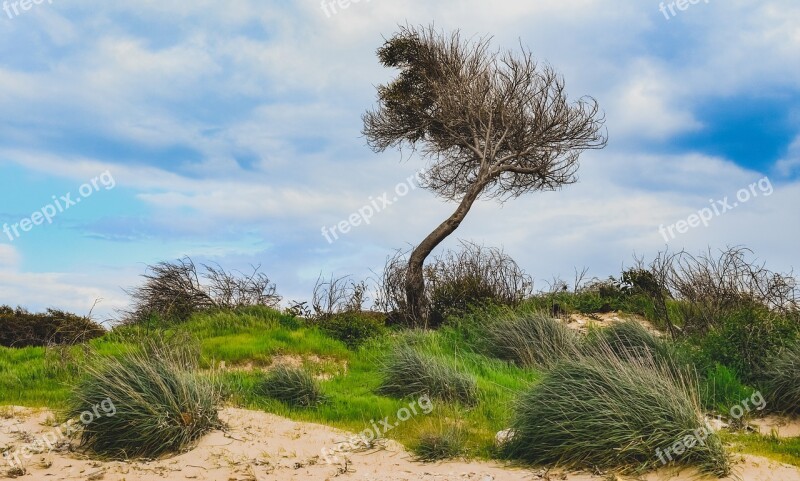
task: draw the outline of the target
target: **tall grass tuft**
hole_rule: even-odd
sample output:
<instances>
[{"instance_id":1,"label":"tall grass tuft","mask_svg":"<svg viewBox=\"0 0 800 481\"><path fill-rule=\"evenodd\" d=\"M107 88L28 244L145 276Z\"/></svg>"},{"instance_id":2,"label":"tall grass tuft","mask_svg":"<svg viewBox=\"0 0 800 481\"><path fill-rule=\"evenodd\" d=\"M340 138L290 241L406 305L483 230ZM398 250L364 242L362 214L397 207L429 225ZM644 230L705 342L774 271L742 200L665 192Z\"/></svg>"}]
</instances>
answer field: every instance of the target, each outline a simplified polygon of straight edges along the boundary
<instances>
[{"instance_id":1,"label":"tall grass tuft","mask_svg":"<svg viewBox=\"0 0 800 481\"><path fill-rule=\"evenodd\" d=\"M456 425L445 425L425 431L420 434L417 440L411 447L417 461L428 462L432 462L455 458L464 454L465 450L466 434L463 427Z\"/></svg>"},{"instance_id":2,"label":"tall grass tuft","mask_svg":"<svg viewBox=\"0 0 800 481\"><path fill-rule=\"evenodd\" d=\"M257 393L270 398L278 400L294 407L312 407L324 402L324 395L317 381L304 369L283 365L278 365L256 387Z\"/></svg>"},{"instance_id":3,"label":"tall grass tuft","mask_svg":"<svg viewBox=\"0 0 800 481\"><path fill-rule=\"evenodd\" d=\"M97 405L105 409L89 423L82 425L81 445L100 455L116 459L143 458L156 458L165 454L180 452L189 447L206 432L220 426L217 407L222 397L216 382L212 378L195 373L199 360L199 350L195 343L187 343L185 338L170 342L148 339L142 345L128 350L117 357L94 356L85 366L85 375L73 391L66 414L71 418L76 418L88 411L98 412Z\"/></svg>"},{"instance_id":4,"label":"tall grass tuft","mask_svg":"<svg viewBox=\"0 0 800 481\"><path fill-rule=\"evenodd\" d=\"M789 414L800 414L800 342L796 342L772 358L772 362L768 363L768 367L763 374L765 389L770 400L770 409L774 411Z\"/></svg>"},{"instance_id":5,"label":"tall grass tuft","mask_svg":"<svg viewBox=\"0 0 800 481\"><path fill-rule=\"evenodd\" d=\"M530 311L508 313L497 320L488 324L486 328L486 342L489 353L495 357L513 362L521 366L529 367L546 368L563 359L574 357L578 352L576 334L558 320L553 318L542 312Z\"/></svg>"},{"instance_id":6,"label":"tall grass tuft","mask_svg":"<svg viewBox=\"0 0 800 481\"><path fill-rule=\"evenodd\" d=\"M426 394L432 397L451 402L459 402L465 405L475 405L478 400L478 390L476 380L469 375L458 371L438 358L420 352L412 346L405 344L399 344L393 348L381 370L382 380L378 392L384 395L399 397L417 396Z\"/></svg>"},{"instance_id":7,"label":"tall grass tuft","mask_svg":"<svg viewBox=\"0 0 800 481\"><path fill-rule=\"evenodd\" d=\"M504 447L506 456L534 464L557 464L567 467L608 469L613 468L641 472L662 466L656 450L664 451L689 435L700 433L706 437L702 445L698 444L679 455L672 454L675 463L697 465L702 471L719 475L727 474L730 470L729 461L717 436L707 431L697 389L696 376L666 368L650 356L644 355L624 359L607 347L595 352L593 356L559 363L547 373L541 382L522 394L515 404L511 427L514 435Z\"/></svg>"},{"instance_id":8,"label":"tall grass tuft","mask_svg":"<svg viewBox=\"0 0 800 481\"><path fill-rule=\"evenodd\" d=\"M583 343L583 352L590 356L598 353L601 357L610 352L622 359L637 358L641 357L652 360L665 367L676 370L687 369L690 364L689 360L669 341L658 337L641 324L633 320L629 320L619 323L615 323L607 327L590 331Z\"/></svg>"}]
</instances>

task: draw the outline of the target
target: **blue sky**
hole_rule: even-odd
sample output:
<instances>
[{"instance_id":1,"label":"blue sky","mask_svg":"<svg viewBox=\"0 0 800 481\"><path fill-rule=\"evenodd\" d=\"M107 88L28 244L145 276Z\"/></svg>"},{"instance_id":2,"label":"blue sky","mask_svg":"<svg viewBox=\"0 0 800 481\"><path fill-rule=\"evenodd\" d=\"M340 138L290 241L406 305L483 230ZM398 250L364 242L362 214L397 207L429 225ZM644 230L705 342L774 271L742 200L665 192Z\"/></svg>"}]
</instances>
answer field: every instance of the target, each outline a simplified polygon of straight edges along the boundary
<instances>
[{"instance_id":1,"label":"blue sky","mask_svg":"<svg viewBox=\"0 0 800 481\"><path fill-rule=\"evenodd\" d=\"M587 266L596 277L615 274L637 254L648 256L665 247L695 251L744 244L777 271L798 267L800 175L800 4L792 0L699 2L667 19L656 1L535 0L515 1L361 1L327 16L318 0L300 2L173 0L122 2L47 0L40 4L0 12L0 222L13 226L68 193L82 201L12 239L0 232L0 303L39 309L52 306L84 313L99 299L94 315L103 320L128 303L123 288L135 285L146 265L187 255L237 270L260 264L287 299L307 299L319 273L365 277L380 269L388 253L419 241L455 208L422 189L415 189L331 244L320 233L396 187L425 164L409 152L371 153L360 134L362 112L374 105L375 87L393 75L378 65L374 50L402 24L430 24L471 35L493 35L496 47L515 50L521 42L564 75L571 98L590 95L598 100L607 117L609 147L583 155L579 183L558 192L533 194L504 204L480 202L445 248L460 238L503 248L534 276L539 288L555 274L570 278L574 267ZM771 185L727 212L666 242L658 227L672 225L766 177ZM112 189L99 182L101 174L114 179Z\"/></svg>"}]
</instances>

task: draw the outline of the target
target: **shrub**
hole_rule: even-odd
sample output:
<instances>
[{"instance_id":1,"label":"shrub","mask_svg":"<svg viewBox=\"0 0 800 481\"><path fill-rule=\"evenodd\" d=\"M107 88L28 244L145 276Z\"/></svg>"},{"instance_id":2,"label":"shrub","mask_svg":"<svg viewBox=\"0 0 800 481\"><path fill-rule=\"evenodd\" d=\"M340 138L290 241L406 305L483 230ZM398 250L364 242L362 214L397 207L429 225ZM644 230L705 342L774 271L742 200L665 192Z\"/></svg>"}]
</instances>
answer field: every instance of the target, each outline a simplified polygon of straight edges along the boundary
<instances>
[{"instance_id":1,"label":"shrub","mask_svg":"<svg viewBox=\"0 0 800 481\"><path fill-rule=\"evenodd\" d=\"M522 394L515 404L511 426L513 434L511 439L503 448L507 456L535 464L559 464L567 467L601 469L620 468L633 471L643 471L661 466L658 454L686 437L701 433L708 434L703 444L698 444L679 456L672 454L676 463L698 465L703 471L723 475L729 472L729 462L719 438L704 431L705 423L697 392L696 379L659 366L655 360L645 357L622 359L610 350L606 355L562 362L546 373L541 382Z\"/></svg>"},{"instance_id":2,"label":"shrub","mask_svg":"<svg viewBox=\"0 0 800 481\"><path fill-rule=\"evenodd\" d=\"M315 320L314 324L318 326L324 332L331 337L341 341L351 348L357 348L364 342L369 339L382 335L386 330L385 322L386 317L383 313L363 312L342 312L344 313L335 314Z\"/></svg>"},{"instance_id":3,"label":"shrub","mask_svg":"<svg viewBox=\"0 0 800 481\"><path fill-rule=\"evenodd\" d=\"M49 309L43 313L35 314L21 308L13 309L8 306L0 306L0 346L23 348L21 347L56 345L70 345L82 343L94 338L102 336L106 331L99 325L88 318L54 309Z\"/></svg>"},{"instance_id":4,"label":"shrub","mask_svg":"<svg viewBox=\"0 0 800 481\"><path fill-rule=\"evenodd\" d=\"M548 367L562 359L569 358L577 353L577 335L561 322L541 312L528 311L526 312L511 312L486 326L486 343L489 353L495 357L513 362L521 366L536 367Z\"/></svg>"},{"instance_id":5,"label":"shrub","mask_svg":"<svg viewBox=\"0 0 800 481\"><path fill-rule=\"evenodd\" d=\"M279 365L268 374L266 378L261 381L256 388L256 392L261 395L278 400L294 407L312 407L324 402L324 396L318 383L308 372L301 368L297 368L285 365Z\"/></svg>"},{"instance_id":6,"label":"shrub","mask_svg":"<svg viewBox=\"0 0 800 481\"><path fill-rule=\"evenodd\" d=\"M397 397L405 397L427 395L446 401L456 401L466 405L473 405L477 403L478 393L476 380L472 377L458 371L438 358L421 353L411 346L401 344L394 347L386 362L381 368L382 381L378 391L380 394Z\"/></svg>"},{"instance_id":7,"label":"shrub","mask_svg":"<svg viewBox=\"0 0 800 481\"><path fill-rule=\"evenodd\" d=\"M778 354L772 357L764 374L764 386L770 400L769 408L773 411L790 414L800 414L800 342L796 342Z\"/></svg>"},{"instance_id":8,"label":"shrub","mask_svg":"<svg viewBox=\"0 0 800 481\"><path fill-rule=\"evenodd\" d=\"M163 321L186 321L195 312L216 308L230 310L248 306L263 306L276 307L281 299L276 293L276 288L266 275L260 272L258 267L254 267L252 273L246 274L228 272L218 267L203 265L200 273L190 257L173 262L163 262L148 267L148 271L143 276L145 280L143 284L129 293L133 300L133 306L126 314L125 323L144 323L155 317Z\"/></svg>"},{"instance_id":9,"label":"shrub","mask_svg":"<svg viewBox=\"0 0 800 481\"><path fill-rule=\"evenodd\" d=\"M695 342L699 346L707 364L719 363L727 366L742 376L746 382L756 382L766 367L766 361L776 352L795 341L800 333L800 324L795 320L757 305L750 304L722 314L717 323L717 327L701 337L696 335Z\"/></svg>"},{"instance_id":10,"label":"shrub","mask_svg":"<svg viewBox=\"0 0 800 481\"><path fill-rule=\"evenodd\" d=\"M711 250L696 257L684 252L673 254L661 253L655 265L659 265L665 281L673 297L685 302L678 304L684 331L702 334L717 326L729 313L753 306L778 313L787 313L800 307L800 287L792 273L784 274L771 271L753 259L751 250L740 247L733 247L721 251L716 256Z\"/></svg>"},{"instance_id":11,"label":"shrub","mask_svg":"<svg viewBox=\"0 0 800 481\"><path fill-rule=\"evenodd\" d=\"M442 324L448 317L463 314L474 308L492 304L513 306L519 303L530 294L532 283L531 279L517 264L512 258L499 249L486 247L463 241L459 251L448 251L435 258L425 269L426 290L424 294L428 308L428 327L435 327ZM377 305L383 310L391 313L407 322L403 316L407 311L405 292L405 278L407 263L403 253L399 252L388 260L383 275Z\"/></svg>"},{"instance_id":12,"label":"shrub","mask_svg":"<svg viewBox=\"0 0 800 481\"><path fill-rule=\"evenodd\" d=\"M418 461L427 462L433 462L443 460L456 458L464 454L466 437L462 427L454 425L449 425L423 432L412 446L412 451Z\"/></svg>"},{"instance_id":13,"label":"shrub","mask_svg":"<svg viewBox=\"0 0 800 481\"><path fill-rule=\"evenodd\" d=\"M361 312L365 303L367 302L368 286L366 281L354 282L348 276L336 277L332 276L328 279L323 279L321 275L317 280L312 295L312 301L313 317L318 318L331 317L336 314L352 312Z\"/></svg>"},{"instance_id":14,"label":"shrub","mask_svg":"<svg viewBox=\"0 0 800 481\"><path fill-rule=\"evenodd\" d=\"M199 350L194 343L187 343L185 339L179 339L175 342L156 341L151 339L139 348L126 351L118 358L97 356L85 365L85 375L74 390L69 401L68 416L74 418L98 405L104 407L110 403L114 406L114 414L97 417L90 423L83 426L81 434L81 445L101 455L117 459L140 458L156 458L164 454L180 452L192 444L205 433L219 426L217 406L222 399L217 384L213 379L191 372L198 367Z\"/></svg>"}]
</instances>

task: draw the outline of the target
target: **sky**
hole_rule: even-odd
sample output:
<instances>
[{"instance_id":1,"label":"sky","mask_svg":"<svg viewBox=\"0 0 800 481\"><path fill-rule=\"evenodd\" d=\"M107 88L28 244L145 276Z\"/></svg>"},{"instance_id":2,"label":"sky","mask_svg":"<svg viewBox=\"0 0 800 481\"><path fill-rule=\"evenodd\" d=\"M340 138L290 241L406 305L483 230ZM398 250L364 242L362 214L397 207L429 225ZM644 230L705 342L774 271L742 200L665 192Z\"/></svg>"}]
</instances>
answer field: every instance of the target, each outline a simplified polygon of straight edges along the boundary
<instances>
[{"instance_id":1,"label":"sky","mask_svg":"<svg viewBox=\"0 0 800 481\"><path fill-rule=\"evenodd\" d=\"M582 154L578 183L555 192L537 192L503 203L480 200L459 229L439 250L456 247L460 239L505 249L534 279L539 289L555 276L570 280L576 267L602 279L663 249L699 251L743 244L775 271L798 268L800 184L800 4L794 0L701 0L691 3L644 0L347 1L163 0L154 1L34 0L4 2L0 14L0 248L0 303L37 310L55 306L106 321L129 303L125 290L136 285L149 264L188 256L236 271L259 265L286 300L308 300L318 275L374 277L392 252L416 244L456 208L417 185L414 176L426 163L411 151L372 152L361 133L363 113L376 105L376 86L390 81L397 72L381 67L374 52L402 25L434 25L443 31L458 29L469 39L492 35L495 48L518 51L521 45L563 74L570 99L593 96L605 113L608 147Z\"/></svg>"}]
</instances>

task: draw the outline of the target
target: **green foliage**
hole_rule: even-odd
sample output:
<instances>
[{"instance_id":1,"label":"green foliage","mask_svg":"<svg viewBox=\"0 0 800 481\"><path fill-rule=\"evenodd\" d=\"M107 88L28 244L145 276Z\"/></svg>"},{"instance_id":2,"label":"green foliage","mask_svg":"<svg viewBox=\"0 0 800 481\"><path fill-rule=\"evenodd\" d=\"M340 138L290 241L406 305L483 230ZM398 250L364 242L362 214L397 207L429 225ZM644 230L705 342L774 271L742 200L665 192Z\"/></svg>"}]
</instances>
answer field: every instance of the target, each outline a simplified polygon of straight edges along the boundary
<instances>
[{"instance_id":1,"label":"green foliage","mask_svg":"<svg viewBox=\"0 0 800 481\"><path fill-rule=\"evenodd\" d=\"M641 293L633 293L623 289L612 280L592 285L584 289L574 292L563 291L538 294L526 300L522 303L527 309L540 310L556 315L578 313L587 314L611 312L623 312L641 315L655 321L655 308L651 299Z\"/></svg>"},{"instance_id":2,"label":"green foliage","mask_svg":"<svg viewBox=\"0 0 800 481\"><path fill-rule=\"evenodd\" d=\"M770 410L790 414L800 414L800 342L796 342L771 358L763 376L764 387L770 402L768 406Z\"/></svg>"},{"instance_id":3,"label":"green foliage","mask_svg":"<svg viewBox=\"0 0 800 481\"><path fill-rule=\"evenodd\" d=\"M741 375L745 382L756 382L766 367L766 362L772 355L783 347L797 340L800 333L800 322L757 305L750 304L724 313L717 321L717 327L703 336L695 336L694 341L700 348L702 357L706 359L705 364L710 365L716 363L723 364Z\"/></svg>"},{"instance_id":4,"label":"green foliage","mask_svg":"<svg viewBox=\"0 0 800 481\"><path fill-rule=\"evenodd\" d=\"M105 413L82 427L81 445L103 456L118 459L141 458L155 458L168 453L177 453L192 445L200 436L220 425L217 415L217 407L221 399L220 389L212 379L196 373L199 357L196 347L182 336L173 343L151 340L140 346L130 348L119 357L97 356L85 365L86 376L78 383L69 400L66 415L70 418L78 417L95 406L102 406ZM113 406L113 414L108 412L106 406Z\"/></svg>"},{"instance_id":5,"label":"green foliage","mask_svg":"<svg viewBox=\"0 0 800 481\"><path fill-rule=\"evenodd\" d=\"M405 344L400 344L393 347L388 359L381 368L382 380L378 393L401 398L405 397L425 395L448 402L459 402L465 405L475 405L478 400L478 389L475 379L470 375L460 372L450 365L435 357L421 352L413 346Z\"/></svg>"},{"instance_id":6,"label":"green foliage","mask_svg":"<svg viewBox=\"0 0 800 481\"><path fill-rule=\"evenodd\" d=\"M351 349L355 349L369 339L380 336L386 332L386 317L383 313L363 312L342 312L344 313L333 314L314 321L313 324L318 326L324 333L333 338L341 341Z\"/></svg>"},{"instance_id":7,"label":"green foliage","mask_svg":"<svg viewBox=\"0 0 800 481\"><path fill-rule=\"evenodd\" d=\"M710 410L715 410L721 413L727 413L731 407L752 396L755 391L754 389L743 384L739 377L734 371L727 367L716 363L712 368L705 372L700 381L700 394L704 407Z\"/></svg>"},{"instance_id":8,"label":"green foliage","mask_svg":"<svg viewBox=\"0 0 800 481\"><path fill-rule=\"evenodd\" d=\"M450 424L427 430L421 433L417 441L412 444L411 449L418 461L427 462L432 462L455 458L461 456L465 451L465 433L463 427L456 425Z\"/></svg>"},{"instance_id":9,"label":"green foliage","mask_svg":"<svg viewBox=\"0 0 800 481\"><path fill-rule=\"evenodd\" d=\"M577 339L575 333L565 326L565 324L541 312L529 311L508 312L495 321L489 321L485 327L485 339L487 351L495 357L513 362L521 366L532 367L548 367L560 360L574 356L577 351Z\"/></svg>"},{"instance_id":10,"label":"green foliage","mask_svg":"<svg viewBox=\"0 0 800 481\"><path fill-rule=\"evenodd\" d=\"M473 274L437 283L430 290L430 300L431 306L430 310L431 324L435 326L441 325L449 317L462 315L475 308L493 304L499 300L492 286L488 285L484 279Z\"/></svg>"},{"instance_id":11,"label":"green foliage","mask_svg":"<svg viewBox=\"0 0 800 481\"><path fill-rule=\"evenodd\" d=\"M285 365L277 365L256 388L256 393L277 400L294 407L314 407L324 401L324 395L318 383L306 370Z\"/></svg>"},{"instance_id":12,"label":"green foliage","mask_svg":"<svg viewBox=\"0 0 800 481\"><path fill-rule=\"evenodd\" d=\"M695 380L691 376L664 368L653 359L641 356L624 360L609 349L605 355L559 363L546 374L542 382L525 391L516 403L511 424L514 436L503 447L507 456L534 464L558 464L568 467L600 469L622 468L633 471L642 471L661 467L655 449L664 450L688 435L703 432L704 422ZM720 440L715 434L709 434L704 444L695 446L676 459L677 463L698 465L703 471L720 475L728 474L730 467Z\"/></svg>"},{"instance_id":13,"label":"green foliage","mask_svg":"<svg viewBox=\"0 0 800 481\"><path fill-rule=\"evenodd\" d=\"M33 313L21 308L13 309L8 306L0 306L0 346L21 348L35 346L62 345L69 345L78 344L103 335L106 331L99 325L88 318L50 308L43 313Z\"/></svg>"}]
</instances>

